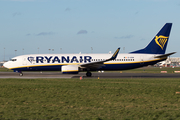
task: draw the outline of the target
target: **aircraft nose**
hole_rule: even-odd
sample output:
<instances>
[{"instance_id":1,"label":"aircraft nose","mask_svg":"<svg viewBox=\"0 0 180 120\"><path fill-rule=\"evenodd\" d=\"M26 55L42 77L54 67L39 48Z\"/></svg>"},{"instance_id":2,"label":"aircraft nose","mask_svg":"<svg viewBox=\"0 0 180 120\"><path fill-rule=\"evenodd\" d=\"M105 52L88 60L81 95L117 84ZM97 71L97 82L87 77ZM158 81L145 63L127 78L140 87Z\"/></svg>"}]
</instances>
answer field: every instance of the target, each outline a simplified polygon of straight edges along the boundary
<instances>
[{"instance_id":1,"label":"aircraft nose","mask_svg":"<svg viewBox=\"0 0 180 120\"><path fill-rule=\"evenodd\" d=\"M9 62L6 62L2 65L6 68L9 68Z\"/></svg>"}]
</instances>

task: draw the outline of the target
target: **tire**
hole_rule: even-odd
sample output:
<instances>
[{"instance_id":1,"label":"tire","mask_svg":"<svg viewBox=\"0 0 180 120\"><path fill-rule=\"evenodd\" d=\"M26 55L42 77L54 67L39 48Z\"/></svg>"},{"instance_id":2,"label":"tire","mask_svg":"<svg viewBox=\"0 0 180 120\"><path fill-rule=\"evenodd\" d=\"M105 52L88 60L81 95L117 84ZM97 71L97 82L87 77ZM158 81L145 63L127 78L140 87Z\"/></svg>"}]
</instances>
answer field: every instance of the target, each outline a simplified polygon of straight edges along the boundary
<instances>
[{"instance_id":1,"label":"tire","mask_svg":"<svg viewBox=\"0 0 180 120\"><path fill-rule=\"evenodd\" d=\"M20 73L19 76L23 76L23 73Z\"/></svg>"},{"instance_id":2,"label":"tire","mask_svg":"<svg viewBox=\"0 0 180 120\"><path fill-rule=\"evenodd\" d=\"M86 74L87 77L91 77L92 75L92 73L88 71Z\"/></svg>"}]
</instances>

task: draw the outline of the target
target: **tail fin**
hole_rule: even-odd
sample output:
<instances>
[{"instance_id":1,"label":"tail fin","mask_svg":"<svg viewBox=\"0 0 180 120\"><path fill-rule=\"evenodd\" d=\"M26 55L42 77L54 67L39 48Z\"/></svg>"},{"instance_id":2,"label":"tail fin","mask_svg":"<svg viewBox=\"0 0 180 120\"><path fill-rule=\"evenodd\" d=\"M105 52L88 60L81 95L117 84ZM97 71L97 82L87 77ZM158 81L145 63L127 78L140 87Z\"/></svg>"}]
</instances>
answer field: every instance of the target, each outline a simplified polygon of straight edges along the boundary
<instances>
[{"instance_id":1,"label":"tail fin","mask_svg":"<svg viewBox=\"0 0 180 120\"><path fill-rule=\"evenodd\" d=\"M166 23L163 27L158 33L147 46L143 49L141 49L130 53L139 53L154 54L165 54L166 49L170 33L172 25L172 23Z\"/></svg>"}]
</instances>

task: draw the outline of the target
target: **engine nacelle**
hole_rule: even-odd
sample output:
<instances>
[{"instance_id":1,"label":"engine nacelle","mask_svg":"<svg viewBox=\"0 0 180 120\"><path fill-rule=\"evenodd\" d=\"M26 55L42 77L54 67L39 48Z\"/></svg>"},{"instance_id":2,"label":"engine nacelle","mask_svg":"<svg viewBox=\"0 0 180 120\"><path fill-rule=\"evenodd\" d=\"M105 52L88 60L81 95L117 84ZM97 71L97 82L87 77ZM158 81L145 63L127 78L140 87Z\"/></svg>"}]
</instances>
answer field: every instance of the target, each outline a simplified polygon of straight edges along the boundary
<instances>
[{"instance_id":1,"label":"engine nacelle","mask_svg":"<svg viewBox=\"0 0 180 120\"><path fill-rule=\"evenodd\" d=\"M78 65L64 65L66 66L62 66L61 69L62 73L65 74L78 74L79 70L79 69Z\"/></svg>"}]
</instances>

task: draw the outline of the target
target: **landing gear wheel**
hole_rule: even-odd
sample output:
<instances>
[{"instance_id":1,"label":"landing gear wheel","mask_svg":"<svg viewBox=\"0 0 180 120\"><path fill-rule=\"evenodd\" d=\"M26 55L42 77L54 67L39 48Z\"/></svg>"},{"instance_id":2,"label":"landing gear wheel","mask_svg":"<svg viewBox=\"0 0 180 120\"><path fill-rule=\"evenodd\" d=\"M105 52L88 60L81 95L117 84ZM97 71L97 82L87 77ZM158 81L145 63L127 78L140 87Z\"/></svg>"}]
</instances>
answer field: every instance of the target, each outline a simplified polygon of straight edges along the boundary
<instances>
[{"instance_id":1,"label":"landing gear wheel","mask_svg":"<svg viewBox=\"0 0 180 120\"><path fill-rule=\"evenodd\" d=\"M86 74L87 77L91 77L92 75L92 73L88 71Z\"/></svg>"},{"instance_id":2,"label":"landing gear wheel","mask_svg":"<svg viewBox=\"0 0 180 120\"><path fill-rule=\"evenodd\" d=\"M23 73L20 73L19 76L23 76Z\"/></svg>"}]
</instances>

